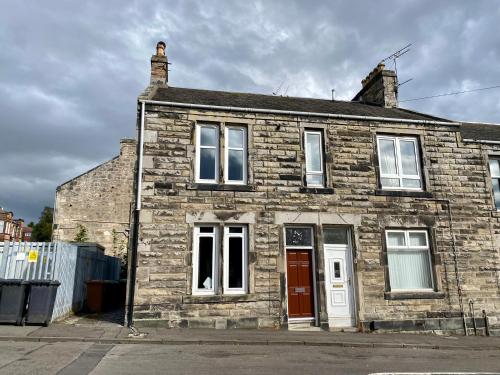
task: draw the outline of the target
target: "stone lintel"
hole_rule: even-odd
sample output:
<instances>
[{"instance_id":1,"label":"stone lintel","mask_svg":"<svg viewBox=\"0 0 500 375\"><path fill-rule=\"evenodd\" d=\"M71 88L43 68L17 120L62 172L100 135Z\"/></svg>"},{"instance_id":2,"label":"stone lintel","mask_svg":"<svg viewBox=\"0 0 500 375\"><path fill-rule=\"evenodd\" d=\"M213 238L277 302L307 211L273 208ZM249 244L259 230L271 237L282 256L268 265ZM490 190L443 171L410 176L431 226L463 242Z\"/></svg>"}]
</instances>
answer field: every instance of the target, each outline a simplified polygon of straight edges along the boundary
<instances>
[{"instance_id":1,"label":"stone lintel","mask_svg":"<svg viewBox=\"0 0 500 375\"><path fill-rule=\"evenodd\" d=\"M361 215L351 214L328 213L322 212L276 212L274 223L282 225L285 224L310 224L321 225L325 224L338 225L352 225L359 226L361 223Z\"/></svg>"},{"instance_id":2,"label":"stone lintel","mask_svg":"<svg viewBox=\"0 0 500 375\"><path fill-rule=\"evenodd\" d=\"M199 223L230 223L253 224L256 222L255 213L253 212L224 211L223 211L202 211L198 212L190 212L186 213L186 223L190 224Z\"/></svg>"}]
</instances>

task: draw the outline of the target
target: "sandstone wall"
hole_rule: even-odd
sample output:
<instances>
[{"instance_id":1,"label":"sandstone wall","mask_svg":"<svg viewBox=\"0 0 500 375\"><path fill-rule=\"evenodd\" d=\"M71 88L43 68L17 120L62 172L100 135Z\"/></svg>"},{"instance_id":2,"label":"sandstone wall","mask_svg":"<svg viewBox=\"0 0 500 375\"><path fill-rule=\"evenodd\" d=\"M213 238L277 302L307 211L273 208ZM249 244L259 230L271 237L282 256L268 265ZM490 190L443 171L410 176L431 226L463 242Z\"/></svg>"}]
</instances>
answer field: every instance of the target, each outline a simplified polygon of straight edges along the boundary
<instances>
[{"instance_id":1,"label":"sandstone wall","mask_svg":"<svg viewBox=\"0 0 500 375\"><path fill-rule=\"evenodd\" d=\"M179 109L147 105L145 128L143 191L138 259L135 320L143 324L165 324L171 326L212 327L216 324L244 327L275 327L286 323L285 274L283 239L283 226L288 223L313 224L315 235L319 316L323 325L327 321L324 288L322 226L328 224L348 224L352 227L356 262L355 266L358 318L361 326L367 327L374 322L389 321L426 325L426 329L460 330L460 319L446 321L460 316L455 260L456 254L464 304L472 297L477 310L485 309L494 319L500 310L498 276L499 255L496 240L500 231L497 212L492 204L485 150L476 144L462 143L457 127L374 122ZM249 294L242 296L191 296L192 263L192 228L196 222L225 223L246 223L249 227ZM194 183L194 126L197 121L244 124L248 127L248 188L227 189L223 186L203 187ZM384 229L397 227L428 229L432 240L432 259L436 290L432 295L399 297L387 291L387 263L383 239ZM377 133L410 134L420 137L426 192L417 194L391 194L377 190L377 161L375 137ZM328 139L326 147L327 189L316 191L303 189L304 157L301 133L307 127L323 129ZM455 234L455 253L451 233Z\"/></svg>"},{"instance_id":2,"label":"sandstone wall","mask_svg":"<svg viewBox=\"0 0 500 375\"><path fill-rule=\"evenodd\" d=\"M54 218L54 240L72 241L76 236L78 223L87 229L89 241L98 243L105 247L105 254L124 258L127 252L128 240L128 232L130 228L130 213L133 196L133 185L136 154L136 141L124 138L120 143L120 155L77 177L57 187Z\"/></svg>"}]
</instances>

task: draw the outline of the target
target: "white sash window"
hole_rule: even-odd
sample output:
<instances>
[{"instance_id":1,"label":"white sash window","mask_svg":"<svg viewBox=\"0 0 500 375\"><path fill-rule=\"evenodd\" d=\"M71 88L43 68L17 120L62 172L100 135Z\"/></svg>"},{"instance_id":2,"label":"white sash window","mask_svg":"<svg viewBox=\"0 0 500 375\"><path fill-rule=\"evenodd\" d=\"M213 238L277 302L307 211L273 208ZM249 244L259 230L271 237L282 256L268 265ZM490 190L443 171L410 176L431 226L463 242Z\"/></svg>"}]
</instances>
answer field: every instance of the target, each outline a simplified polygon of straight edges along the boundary
<instances>
[{"instance_id":1,"label":"white sash window","mask_svg":"<svg viewBox=\"0 0 500 375\"><path fill-rule=\"evenodd\" d=\"M192 290L194 295L210 295L215 293L218 279L217 272L217 259L218 227L205 225L194 227L193 267L193 281Z\"/></svg>"},{"instance_id":2,"label":"white sash window","mask_svg":"<svg viewBox=\"0 0 500 375\"><path fill-rule=\"evenodd\" d=\"M492 187L495 206L498 209L500 209L500 160L498 159L491 159L490 158L489 163L490 172L492 180Z\"/></svg>"},{"instance_id":3,"label":"white sash window","mask_svg":"<svg viewBox=\"0 0 500 375\"><path fill-rule=\"evenodd\" d=\"M225 131L225 163L224 167L225 182L229 184L246 184L247 168L247 139L246 128L242 127L226 126Z\"/></svg>"},{"instance_id":4,"label":"white sash window","mask_svg":"<svg viewBox=\"0 0 500 375\"><path fill-rule=\"evenodd\" d=\"M219 127L215 125L198 124L196 127L196 181L204 183L218 183L219 159Z\"/></svg>"},{"instance_id":5,"label":"white sash window","mask_svg":"<svg viewBox=\"0 0 500 375\"><path fill-rule=\"evenodd\" d=\"M245 294L248 290L248 227L245 225L229 225L224 227L222 244L223 248L223 255L221 260L219 254L219 226L207 224L201 224L194 227L193 246L193 278L192 291L193 295L214 295L218 293L218 282L222 268L223 294ZM222 260L222 267L219 266Z\"/></svg>"},{"instance_id":6,"label":"white sash window","mask_svg":"<svg viewBox=\"0 0 500 375\"><path fill-rule=\"evenodd\" d=\"M385 136L377 136L378 155L381 185L383 189L402 190L422 190L423 186L420 167L418 147L418 140L414 137L407 137Z\"/></svg>"},{"instance_id":7,"label":"white sash window","mask_svg":"<svg viewBox=\"0 0 500 375\"><path fill-rule=\"evenodd\" d=\"M322 131L304 131L305 143L306 175L306 185L309 187L324 187L324 178L323 155Z\"/></svg>"},{"instance_id":8,"label":"white sash window","mask_svg":"<svg viewBox=\"0 0 500 375\"><path fill-rule=\"evenodd\" d=\"M428 235L427 230L386 230L386 236L387 252L389 271L389 275L391 291L433 291L433 282Z\"/></svg>"},{"instance_id":9,"label":"white sash window","mask_svg":"<svg viewBox=\"0 0 500 375\"><path fill-rule=\"evenodd\" d=\"M247 291L247 226L226 226L224 229L224 279L223 277L224 294L245 294Z\"/></svg>"}]
</instances>

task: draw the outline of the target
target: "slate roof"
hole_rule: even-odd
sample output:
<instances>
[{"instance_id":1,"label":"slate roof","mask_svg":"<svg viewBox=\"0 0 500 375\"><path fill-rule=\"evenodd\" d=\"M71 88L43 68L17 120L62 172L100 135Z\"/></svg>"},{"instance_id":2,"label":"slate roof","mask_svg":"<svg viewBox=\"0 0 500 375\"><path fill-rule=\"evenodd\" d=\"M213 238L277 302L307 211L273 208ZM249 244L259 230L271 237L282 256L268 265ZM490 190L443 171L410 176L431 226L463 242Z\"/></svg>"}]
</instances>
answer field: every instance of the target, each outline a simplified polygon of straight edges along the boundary
<instances>
[{"instance_id":1,"label":"slate roof","mask_svg":"<svg viewBox=\"0 0 500 375\"><path fill-rule=\"evenodd\" d=\"M231 92L193 89L172 87L166 87L164 88L158 88L151 99L159 101L166 101L189 104L196 104L237 107L288 111L309 112L360 116L381 117L400 119L438 121L450 121L444 119L408 110L400 108L386 108L374 105L357 102L293 97Z\"/></svg>"},{"instance_id":2,"label":"slate roof","mask_svg":"<svg viewBox=\"0 0 500 375\"><path fill-rule=\"evenodd\" d=\"M480 141L496 141L500 142L500 124L491 124L473 123L469 123L463 122L460 127L460 131L463 139L473 140Z\"/></svg>"}]
</instances>

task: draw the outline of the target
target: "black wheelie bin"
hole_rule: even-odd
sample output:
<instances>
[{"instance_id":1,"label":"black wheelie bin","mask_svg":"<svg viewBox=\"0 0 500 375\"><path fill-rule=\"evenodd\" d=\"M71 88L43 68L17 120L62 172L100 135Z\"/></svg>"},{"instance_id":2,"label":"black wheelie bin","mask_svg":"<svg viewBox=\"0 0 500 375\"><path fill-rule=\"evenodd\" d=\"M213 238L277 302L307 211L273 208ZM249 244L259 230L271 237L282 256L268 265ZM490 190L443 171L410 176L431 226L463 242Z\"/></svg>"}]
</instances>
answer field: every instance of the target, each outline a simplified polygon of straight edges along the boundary
<instances>
[{"instance_id":1,"label":"black wheelie bin","mask_svg":"<svg viewBox=\"0 0 500 375\"><path fill-rule=\"evenodd\" d=\"M26 324L41 324L45 326L48 326L51 320L58 288L60 284L60 281L40 280L29 280L30 288L30 292L26 314Z\"/></svg>"},{"instance_id":2,"label":"black wheelie bin","mask_svg":"<svg viewBox=\"0 0 500 375\"><path fill-rule=\"evenodd\" d=\"M28 283L21 279L0 279L0 323L7 323L19 325L23 324L23 317L26 306L28 292Z\"/></svg>"}]
</instances>

